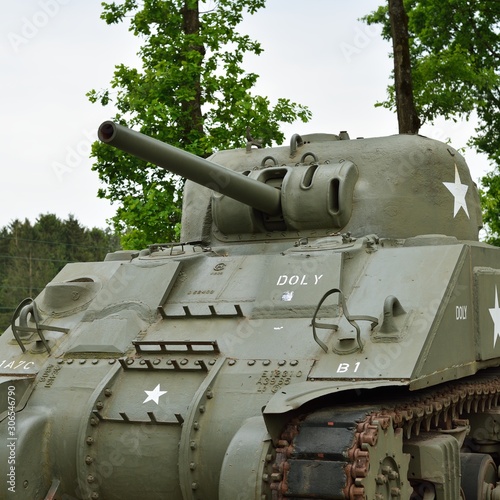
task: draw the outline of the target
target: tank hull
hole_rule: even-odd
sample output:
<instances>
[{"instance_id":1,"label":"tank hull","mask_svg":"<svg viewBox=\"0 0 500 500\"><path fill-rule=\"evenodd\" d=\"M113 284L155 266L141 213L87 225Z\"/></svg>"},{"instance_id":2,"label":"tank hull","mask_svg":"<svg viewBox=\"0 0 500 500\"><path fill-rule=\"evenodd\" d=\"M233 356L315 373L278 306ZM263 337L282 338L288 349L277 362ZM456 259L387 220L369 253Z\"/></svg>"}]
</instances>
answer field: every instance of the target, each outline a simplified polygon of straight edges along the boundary
<instances>
[{"instance_id":1,"label":"tank hull","mask_svg":"<svg viewBox=\"0 0 500 500\"><path fill-rule=\"evenodd\" d=\"M416 136L354 141L336 140L323 136L296 141L289 150L221 152L215 158L232 169L235 191L208 193L206 187L186 186L184 236L192 243L152 245L148 250L111 253L104 262L68 264L36 298L23 300L13 317L12 325L0 338L0 452L0 498L55 500L70 499L267 500L317 498L358 500L500 498L497 470L499 464L500 326L500 250L477 241L479 201L464 160L449 146ZM271 195L264 207L251 199L262 192ZM142 151L150 143L134 134L137 148ZM156 162L172 152L158 147ZM204 167L181 154L179 162ZM244 197L240 191L251 185L253 194Z\"/></svg>"}]
</instances>

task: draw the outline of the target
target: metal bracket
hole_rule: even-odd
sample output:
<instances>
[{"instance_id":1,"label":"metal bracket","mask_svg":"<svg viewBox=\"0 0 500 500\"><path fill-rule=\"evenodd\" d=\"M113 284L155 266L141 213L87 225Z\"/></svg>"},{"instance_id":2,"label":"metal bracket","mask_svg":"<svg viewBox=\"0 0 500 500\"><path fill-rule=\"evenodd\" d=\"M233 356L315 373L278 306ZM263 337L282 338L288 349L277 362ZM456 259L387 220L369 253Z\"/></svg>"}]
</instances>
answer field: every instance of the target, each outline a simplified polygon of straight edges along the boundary
<instances>
[{"instance_id":1,"label":"metal bracket","mask_svg":"<svg viewBox=\"0 0 500 500\"><path fill-rule=\"evenodd\" d=\"M167 313L162 306L158 306L158 311L162 318L163 319L181 319L194 318L198 319L221 318L229 318L242 317L244 316L240 304L234 304L235 312L223 313L218 313L213 305L208 305L209 313L207 314L193 314L188 306L183 306L183 310L185 314L177 315Z\"/></svg>"},{"instance_id":2,"label":"metal bracket","mask_svg":"<svg viewBox=\"0 0 500 500\"><path fill-rule=\"evenodd\" d=\"M372 330L378 323L378 318L367 315L350 315L348 311L343 292L337 288L333 288L325 293L319 302L317 306L312 319L313 337L317 344L326 352L328 352L328 348L324 342L319 339L316 332L316 328L327 329L337 331L338 329L338 324L317 323L316 319L317 315L324 301L332 294L337 293L340 295L340 300L343 313L346 319L356 330L356 339L360 353L363 349L363 345L360 336L360 329L356 321L370 321Z\"/></svg>"},{"instance_id":3,"label":"metal bracket","mask_svg":"<svg viewBox=\"0 0 500 500\"><path fill-rule=\"evenodd\" d=\"M51 350L49 345L44 336L41 330L55 331L64 333L68 333L69 329L40 324L40 316L35 301L31 298L26 298L18 305L12 317L11 326L14 337L24 353L26 350L23 341L23 334L30 333L37 333L46 350L50 354ZM30 313L35 324L35 328L29 327L27 325L27 318ZM16 325L16 321L19 317L19 325ZM25 335L24 340L27 340Z\"/></svg>"},{"instance_id":4,"label":"metal bracket","mask_svg":"<svg viewBox=\"0 0 500 500\"><path fill-rule=\"evenodd\" d=\"M120 418L105 417L97 410L93 410L93 414L95 418L102 422L125 423L129 423L148 425L183 425L184 419L181 414L174 413L176 420L174 421L158 421L154 413L155 412L146 412L150 420L134 420L130 419L126 412L119 412Z\"/></svg>"},{"instance_id":5,"label":"metal bracket","mask_svg":"<svg viewBox=\"0 0 500 500\"><path fill-rule=\"evenodd\" d=\"M138 354L170 353L201 354L214 352L215 353L220 353L217 341L192 341L188 340L176 341L152 340L150 341L134 341L132 342Z\"/></svg>"}]
</instances>

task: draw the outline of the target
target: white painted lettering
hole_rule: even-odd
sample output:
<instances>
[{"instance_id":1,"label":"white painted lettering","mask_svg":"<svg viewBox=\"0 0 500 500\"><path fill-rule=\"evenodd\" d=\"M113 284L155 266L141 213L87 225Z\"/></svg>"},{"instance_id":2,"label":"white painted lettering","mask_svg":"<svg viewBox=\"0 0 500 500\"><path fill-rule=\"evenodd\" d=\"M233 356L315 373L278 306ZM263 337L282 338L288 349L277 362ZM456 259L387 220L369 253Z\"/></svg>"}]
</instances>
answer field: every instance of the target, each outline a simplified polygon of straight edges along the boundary
<instances>
[{"instance_id":1,"label":"white painted lettering","mask_svg":"<svg viewBox=\"0 0 500 500\"><path fill-rule=\"evenodd\" d=\"M347 372L349 368L349 364L347 363L340 363L337 370L337 373L343 373Z\"/></svg>"},{"instance_id":2,"label":"white painted lettering","mask_svg":"<svg viewBox=\"0 0 500 500\"><path fill-rule=\"evenodd\" d=\"M323 276L323 274L321 275L315 275L315 285L317 285L319 281Z\"/></svg>"},{"instance_id":3,"label":"white painted lettering","mask_svg":"<svg viewBox=\"0 0 500 500\"><path fill-rule=\"evenodd\" d=\"M0 363L0 368L10 368L15 370L22 367L25 371L33 367L35 367L35 363L33 362L27 362L24 360L16 361L12 360L7 365L7 360L2 360Z\"/></svg>"},{"instance_id":4,"label":"white painted lettering","mask_svg":"<svg viewBox=\"0 0 500 500\"><path fill-rule=\"evenodd\" d=\"M456 320L466 320L467 318L467 306L465 305L463 306L456 306Z\"/></svg>"},{"instance_id":5,"label":"white painted lettering","mask_svg":"<svg viewBox=\"0 0 500 500\"><path fill-rule=\"evenodd\" d=\"M337 373L345 373L349 371L350 369L350 364L348 363L340 363L337 369ZM354 373L356 373L360 367L361 363L360 362L356 362L354 365L353 370Z\"/></svg>"},{"instance_id":6,"label":"white painted lettering","mask_svg":"<svg viewBox=\"0 0 500 500\"><path fill-rule=\"evenodd\" d=\"M276 285L278 286L291 285L308 286L309 278L307 274L301 275L279 275ZM314 274L314 278L315 280L314 285L317 285L323 276L323 274L319 275Z\"/></svg>"},{"instance_id":7,"label":"white painted lettering","mask_svg":"<svg viewBox=\"0 0 500 500\"><path fill-rule=\"evenodd\" d=\"M286 284L288 280L288 276L286 275L280 275L278 279L277 286L282 286Z\"/></svg>"}]
</instances>

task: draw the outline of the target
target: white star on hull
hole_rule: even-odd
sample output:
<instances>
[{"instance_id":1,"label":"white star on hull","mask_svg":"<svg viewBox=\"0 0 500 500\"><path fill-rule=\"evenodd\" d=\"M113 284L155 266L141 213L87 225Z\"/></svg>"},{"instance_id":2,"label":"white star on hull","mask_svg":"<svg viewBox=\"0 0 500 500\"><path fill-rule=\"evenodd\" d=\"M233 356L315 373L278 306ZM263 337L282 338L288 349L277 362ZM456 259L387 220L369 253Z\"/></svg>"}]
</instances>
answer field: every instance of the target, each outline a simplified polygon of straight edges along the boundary
<instances>
[{"instance_id":1,"label":"white star on hull","mask_svg":"<svg viewBox=\"0 0 500 500\"><path fill-rule=\"evenodd\" d=\"M144 390L146 391L147 397L144 401L143 404L149 401L154 401L158 406L159 402L159 398L163 395L167 393L169 391L164 391L160 390L160 384L159 384L151 391Z\"/></svg>"},{"instance_id":2,"label":"white star on hull","mask_svg":"<svg viewBox=\"0 0 500 500\"><path fill-rule=\"evenodd\" d=\"M500 338L500 309L498 301L498 295L497 288L495 285L495 307L493 308L489 308L489 311L491 316L494 323L494 347L496 347L496 343L498 339L499 336Z\"/></svg>"}]
</instances>

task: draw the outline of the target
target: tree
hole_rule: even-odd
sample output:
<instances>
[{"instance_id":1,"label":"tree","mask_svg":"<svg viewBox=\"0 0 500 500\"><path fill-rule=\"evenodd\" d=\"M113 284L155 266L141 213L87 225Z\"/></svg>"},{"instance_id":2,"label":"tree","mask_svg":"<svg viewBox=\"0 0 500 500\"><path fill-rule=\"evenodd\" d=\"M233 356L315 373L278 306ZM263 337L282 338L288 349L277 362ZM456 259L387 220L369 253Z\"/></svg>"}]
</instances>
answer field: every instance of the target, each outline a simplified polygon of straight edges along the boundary
<instances>
[{"instance_id":1,"label":"tree","mask_svg":"<svg viewBox=\"0 0 500 500\"><path fill-rule=\"evenodd\" d=\"M260 54L263 50L259 43L235 30L245 14L252 14L265 6L265 0L146 0L140 4L135 0L105 3L101 17L109 24L130 20L130 30L144 41L138 53L142 62L141 70L118 64L110 89L88 92L89 100L105 105L113 102L117 109L115 120L172 145L204 157L217 150L244 146L247 128L266 145L284 140L279 123L291 123L296 120L309 121L310 111L305 107L282 97L273 106L266 97L251 94L258 76L244 71L242 65L245 54ZM119 205L113 221L116 229L124 234L122 245L127 248L140 248L152 243L177 239L179 230L182 181L158 168L96 142L93 146L94 166L105 186L97 195ZM200 12L200 6L212 5L211 9Z\"/></svg>"},{"instance_id":2,"label":"tree","mask_svg":"<svg viewBox=\"0 0 500 500\"><path fill-rule=\"evenodd\" d=\"M407 14L414 96L418 114L422 121L431 123L439 116L452 120L458 117L469 118L473 111L477 111L480 119L484 119L485 124L492 121L487 115L485 107L491 98L498 106L498 91L499 79L497 59L500 51L500 35L496 33L500 19L500 3L481 0L404 0L404 6ZM383 5L363 19L370 24L377 23L382 24L382 36L387 40L391 39L388 5ZM395 98L394 85L388 86L388 100L378 104L391 109L395 109Z\"/></svg>"},{"instance_id":3,"label":"tree","mask_svg":"<svg viewBox=\"0 0 500 500\"><path fill-rule=\"evenodd\" d=\"M482 179L483 218L489 229L491 242L500 242L499 234L500 182L498 178L500 162L500 73L498 62L500 55L500 3L487 0L403 0L408 19L411 67L415 106L421 122L431 123L438 117L455 120L459 118L468 120L474 112L479 124L475 135L468 144L489 157L495 170ZM369 23L382 23L383 35L388 40L391 36L388 9L388 5L384 5L364 18ZM396 107L395 88L392 84L388 89L388 99L378 105L392 109Z\"/></svg>"},{"instance_id":4,"label":"tree","mask_svg":"<svg viewBox=\"0 0 500 500\"><path fill-rule=\"evenodd\" d=\"M394 61L394 96L396 107L400 134L417 134L420 127L420 122L414 102L408 28L408 17L404 8L403 0L388 0L388 10L393 47Z\"/></svg>"},{"instance_id":5,"label":"tree","mask_svg":"<svg viewBox=\"0 0 500 500\"><path fill-rule=\"evenodd\" d=\"M40 215L33 225L29 220L15 220L6 227L0 228L0 333L4 331L10 323L11 316L19 303L25 298L30 297L35 298L67 262L102 261L106 254L119 248L117 238L113 233L95 228L90 230L85 228L71 215L65 220L61 220L54 214Z\"/></svg>"}]
</instances>

